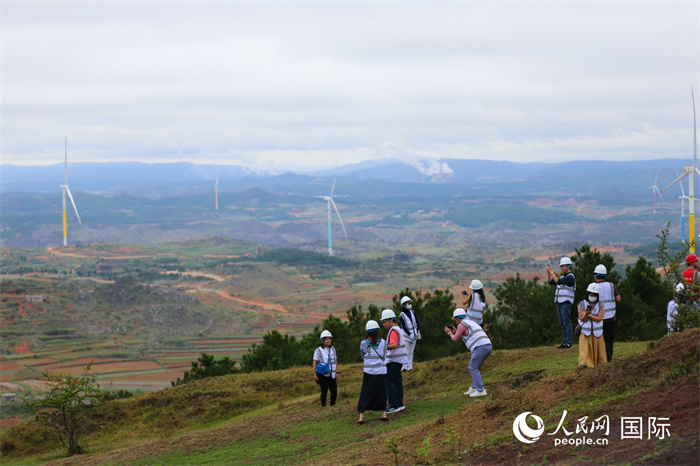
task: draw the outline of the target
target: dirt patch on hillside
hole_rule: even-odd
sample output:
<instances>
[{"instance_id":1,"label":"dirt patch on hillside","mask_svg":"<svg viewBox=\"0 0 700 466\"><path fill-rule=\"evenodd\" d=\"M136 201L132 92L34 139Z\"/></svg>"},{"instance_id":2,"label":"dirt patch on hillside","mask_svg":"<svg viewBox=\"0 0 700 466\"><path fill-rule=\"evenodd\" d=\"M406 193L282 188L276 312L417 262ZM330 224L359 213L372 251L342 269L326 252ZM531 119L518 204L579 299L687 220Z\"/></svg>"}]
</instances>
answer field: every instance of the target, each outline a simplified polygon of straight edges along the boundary
<instances>
[{"instance_id":1,"label":"dirt patch on hillside","mask_svg":"<svg viewBox=\"0 0 700 466\"><path fill-rule=\"evenodd\" d=\"M608 445L555 445L555 440L583 438L583 434L573 432L579 415L569 412L564 425L572 435L568 436L561 431L549 437L550 429L535 443L527 445L517 441L499 446L470 457L470 464L493 464L503 462L505 457L507 463L542 464L548 463L557 464L565 463L590 464L625 463L641 461L645 464L700 464L698 410L700 403L700 392L695 378L688 378L680 384L673 386L673 397L667 392L654 388L644 393L601 405L600 415L608 415L610 420L609 435L605 436L602 430L585 436L595 442L601 439L608 439ZM642 418L642 439L622 437L622 418ZM658 435L649 435L649 418L656 418L658 423L669 424L667 437L661 441Z\"/></svg>"}]
</instances>

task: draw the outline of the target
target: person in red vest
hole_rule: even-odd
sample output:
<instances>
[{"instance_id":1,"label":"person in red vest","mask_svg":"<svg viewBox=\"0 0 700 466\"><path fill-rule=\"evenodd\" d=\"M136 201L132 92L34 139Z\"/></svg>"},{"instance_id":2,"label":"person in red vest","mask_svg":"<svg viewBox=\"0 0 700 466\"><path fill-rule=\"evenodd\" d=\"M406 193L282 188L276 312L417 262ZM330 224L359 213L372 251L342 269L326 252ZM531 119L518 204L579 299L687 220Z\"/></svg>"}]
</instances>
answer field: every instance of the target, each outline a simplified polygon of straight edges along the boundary
<instances>
[{"instance_id":1,"label":"person in red vest","mask_svg":"<svg viewBox=\"0 0 700 466\"><path fill-rule=\"evenodd\" d=\"M688 267L682 274L683 278L687 283L691 284L699 278L700 274L698 271L699 266L699 262L698 257L694 254L689 254L686 258L686 262Z\"/></svg>"}]
</instances>

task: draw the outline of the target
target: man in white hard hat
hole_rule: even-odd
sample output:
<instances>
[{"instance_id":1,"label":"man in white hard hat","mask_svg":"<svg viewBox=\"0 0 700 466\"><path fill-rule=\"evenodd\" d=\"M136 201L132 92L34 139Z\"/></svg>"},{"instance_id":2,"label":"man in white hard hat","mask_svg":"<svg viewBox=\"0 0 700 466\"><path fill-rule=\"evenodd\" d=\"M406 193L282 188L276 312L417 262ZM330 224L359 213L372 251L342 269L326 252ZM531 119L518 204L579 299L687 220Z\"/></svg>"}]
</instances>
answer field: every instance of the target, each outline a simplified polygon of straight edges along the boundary
<instances>
[{"instance_id":1,"label":"man in white hard hat","mask_svg":"<svg viewBox=\"0 0 700 466\"><path fill-rule=\"evenodd\" d=\"M386 364L387 374L386 381L389 406L386 411L389 414L397 412L405 409L403 401L403 391L402 374L401 370L406 361L406 354L405 337L402 330L396 322L396 316L393 310L389 309L384 309L381 316L381 321L383 326L388 332L386 341L387 343Z\"/></svg>"},{"instance_id":2,"label":"man in white hard hat","mask_svg":"<svg viewBox=\"0 0 700 466\"><path fill-rule=\"evenodd\" d=\"M573 328L571 322L571 312L574 301L574 294L576 287L576 281L574 276L571 272L572 260L568 257L563 257L560 261L561 276L557 276L553 271L551 265L548 264L546 270L548 283L556 287L555 300L559 322L562 330L562 344L556 349L568 349L572 347L573 343Z\"/></svg>"},{"instance_id":3,"label":"man in white hard hat","mask_svg":"<svg viewBox=\"0 0 700 466\"><path fill-rule=\"evenodd\" d=\"M402 310L399 316L400 326L404 332L407 356L407 360L401 370L405 372L411 370L412 366L414 351L416 346L417 340L421 338L418 318L412 305L412 299L408 296L403 296L401 299Z\"/></svg>"},{"instance_id":4,"label":"man in white hard hat","mask_svg":"<svg viewBox=\"0 0 700 466\"><path fill-rule=\"evenodd\" d=\"M607 269L603 264L599 264L594 271L595 282L599 285L599 300L604 305L603 334L606 350L607 362L611 362L613 355L616 319L616 304L621 301L621 296L613 283L606 281Z\"/></svg>"}]
</instances>

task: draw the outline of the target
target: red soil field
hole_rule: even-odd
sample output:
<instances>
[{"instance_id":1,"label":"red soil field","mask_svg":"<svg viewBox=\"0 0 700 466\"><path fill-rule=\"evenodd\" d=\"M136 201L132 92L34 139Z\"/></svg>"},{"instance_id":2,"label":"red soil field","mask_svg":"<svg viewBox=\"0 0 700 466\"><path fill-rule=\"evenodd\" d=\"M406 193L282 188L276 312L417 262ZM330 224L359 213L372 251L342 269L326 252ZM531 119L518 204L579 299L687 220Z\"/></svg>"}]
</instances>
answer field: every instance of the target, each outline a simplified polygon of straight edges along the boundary
<instances>
[{"instance_id":1,"label":"red soil field","mask_svg":"<svg viewBox=\"0 0 700 466\"><path fill-rule=\"evenodd\" d=\"M220 339L200 340L196 340L192 343L199 344L249 344L261 342L263 338L240 338L238 339Z\"/></svg>"},{"instance_id":2,"label":"red soil field","mask_svg":"<svg viewBox=\"0 0 700 466\"><path fill-rule=\"evenodd\" d=\"M22 367L14 361L12 361L0 360L0 371L17 370L21 369Z\"/></svg>"},{"instance_id":3,"label":"red soil field","mask_svg":"<svg viewBox=\"0 0 700 466\"><path fill-rule=\"evenodd\" d=\"M40 358L35 359L33 358L29 358L25 359L19 359L14 361L21 366L28 367L32 367L55 363L59 361L58 359Z\"/></svg>"},{"instance_id":4,"label":"red soil field","mask_svg":"<svg viewBox=\"0 0 700 466\"><path fill-rule=\"evenodd\" d=\"M12 417L14 418L6 419L0 419L0 427L8 427L22 422L20 417Z\"/></svg>"},{"instance_id":5,"label":"red soil field","mask_svg":"<svg viewBox=\"0 0 700 466\"><path fill-rule=\"evenodd\" d=\"M0 375L0 382L5 382L13 380L14 376L14 374L3 374L5 375Z\"/></svg>"},{"instance_id":6,"label":"red soil field","mask_svg":"<svg viewBox=\"0 0 700 466\"><path fill-rule=\"evenodd\" d=\"M116 382L124 382L128 381L137 382L150 382L173 381L178 378L183 378L184 371L171 371L167 372L163 372L143 374L137 374L125 376L114 377L110 379Z\"/></svg>"},{"instance_id":7,"label":"red soil field","mask_svg":"<svg viewBox=\"0 0 700 466\"><path fill-rule=\"evenodd\" d=\"M93 362L93 367L98 364L103 364L107 363L120 361L120 358L105 358L107 359L94 358L84 357L86 358L81 358L70 361L66 361L46 366L42 369L53 371L60 368L78 366L84 367Z\"/></svg>"},{"instance_id":8,"label":"red soil field","mask_svg":"<svg viewBox=\"0 0 700 466\"><path fill-rule=\"evenodd\" d=\"M190 363L166 363L168 364L163 364L164 367L170 369L179 368L188 369L192 366L191 365Z\"/></svg>"},{"instance_id":9,"label":"red soil field","mask_svg":"<svg viewBox=\"0 0 700 466\"><path fill-rule=\"evenodd\" d=\"M125 362L120 362L101 364L96 364L92 366L90 373L95 374L102 374L118 372L123 372L138 371L160 369L160 365L151 361L129 361ZM53 372L58 372L73 375L79 375L83 373L83 366L77 366L73 367L65 367Z\"/></svg>"}]
</instances>

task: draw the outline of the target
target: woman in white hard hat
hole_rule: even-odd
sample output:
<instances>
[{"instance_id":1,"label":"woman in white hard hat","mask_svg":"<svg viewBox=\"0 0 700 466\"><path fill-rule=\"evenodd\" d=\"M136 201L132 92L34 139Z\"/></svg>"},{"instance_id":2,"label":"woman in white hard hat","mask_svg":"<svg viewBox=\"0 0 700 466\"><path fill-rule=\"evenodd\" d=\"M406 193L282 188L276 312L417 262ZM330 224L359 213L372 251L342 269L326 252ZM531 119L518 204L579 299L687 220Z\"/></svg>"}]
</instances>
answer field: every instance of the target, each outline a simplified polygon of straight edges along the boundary
<instances>
[{"instance_id":1,"label":"woman in white hard hat","mask_svg":"<svg viewBox=\"0 0 700 466\"><path fill-rule=\"evenodd\" d=\"M461 300L463 306L467 306L466 311L467 318L482 326L483 321L483 312L485 307L486 301L485 295L483 289L483 283L479 280L476 279L471 281L469 287L471 291L469 294L466 290L462 292Z\"/></svg>"},{"instance_id":2,"label":"woman in white hard hat","mask_svg":"<svg viewBox=\"0 0 700 466\"><path fill-rule=\"evenodd\" d=\"M400 326L396 323L396 315L392 309L383 309L381 317L382 326L387 330L387 345L386 366L387 374L386 378L387 384L387 390L389 406L386 411L390 414L404 410L404 394L402 378L402 369L407 361L407 353L404 333Z\"/></svg>"},{"instance_id":3,"label":"woman in white hard hat","mask_svg":"<svg viewBox=\"0 0 700 466\"><path fill-rule=\"evenodd\" d=\"M402 366L402 371L406 372L412 370L413 357L416 344L421 337L420 330L420 323L413 307L411 298L408 296L403 296L400 302L402 307L402 311L399 315L400 326L404 332L407 357L407 362Z\"/></svg>"},{"instance_id":4,"label":"woman in white hard hat","mask_svg":"<svg viewBox=\"0 0 700 466\"><path fill-rule=\"evenodd\" d=\"M453 326L444 328L445 333L450 336L453 341L462 340L471 353L469 369L472 379L472 384L469 390L463 394L472 397L479 397L487 395L480 373L480 369L484 361L491 353L493 348L490 340L480 325L469 319L464 309L458 308L453 312L453 318L458 327Z\"/></svg>"},{"instance_id":5,"label":"woman in white hard hat","mask_svg":"<svg viewBox=\"0 0 700 466\"><path fill-rule=\"evenodd\" d=\"M578 323L580 327L579 346L579 365L593 368L607 363L607 358L605 345L603 335L603 319L605 312L604 304L599 301L599 286L596 282L588 285L586 298L578 303Z\"/></svg>"},{"instance_id":6,"label":"woman in white hard hat","mask_svg":"<svg viewBox=\"0 0 700 466\"><path fill-rule=\"evenodd\" d=\"M313 358L314 380L321 386L321 406L326 407L327 393L330 390L330 405L335 406L337 395L337 369L338 367L336 349L332 346L332 335L329 330L324 330L320 336L321 342L320 346L315 349Z\"/></svg>"},{"instance_id":7,"label":"woman in white hard hat","mask_svg":"<svg viewBox=\"0 0 700 466\"><path fill-rule=\"evenodd\" d=\"M364 424L364 412L367 410L382 412L381 418L382 422L387 420L386 406L387 401L386 378L387 371L385 362L386 356L386 342L379 337L379 326L377 322L373 320L369 320L366 325L366 338L360 343L360 351L364 362L363 375L363 381L357 409L360 414L358 424Z\"/></svg>"}]
</instances>

